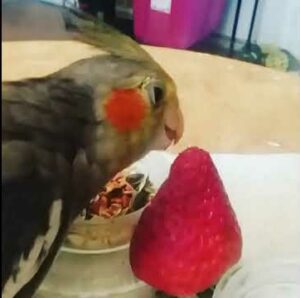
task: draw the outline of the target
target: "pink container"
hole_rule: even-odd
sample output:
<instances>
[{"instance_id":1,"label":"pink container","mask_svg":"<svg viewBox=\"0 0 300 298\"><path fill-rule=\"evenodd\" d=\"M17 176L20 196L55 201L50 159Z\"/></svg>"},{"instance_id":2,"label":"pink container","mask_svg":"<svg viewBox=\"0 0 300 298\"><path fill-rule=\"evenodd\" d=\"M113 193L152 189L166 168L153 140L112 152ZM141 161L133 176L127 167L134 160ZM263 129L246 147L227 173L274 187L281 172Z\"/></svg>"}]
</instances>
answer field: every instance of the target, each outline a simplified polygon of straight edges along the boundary
<instances>
[{"instance_id":1,"label":"pink container","mask_svg":"<svg viewBox=\"0 0 300 298\"><path fill-rule=\"evenodd\" d=\"M153 45L177 48L187 48L206 37L217 27L221 19L224 9L226 0L134 0L134 32L136 37L140 42Z\"/></svg>"}]
</instances>

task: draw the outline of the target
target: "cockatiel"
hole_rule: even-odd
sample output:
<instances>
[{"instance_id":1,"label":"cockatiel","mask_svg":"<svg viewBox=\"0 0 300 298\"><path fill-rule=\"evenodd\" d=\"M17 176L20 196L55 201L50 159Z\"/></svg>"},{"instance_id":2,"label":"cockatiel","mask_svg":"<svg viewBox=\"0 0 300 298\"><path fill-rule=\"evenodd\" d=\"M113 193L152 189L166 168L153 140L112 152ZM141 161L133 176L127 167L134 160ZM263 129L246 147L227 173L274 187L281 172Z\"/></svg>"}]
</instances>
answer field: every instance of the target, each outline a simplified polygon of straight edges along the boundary
<instances>
[{"instance_id":1,"label":"cockatiel","mask_svg":"<svg viewBox=\"0 0 300 298\"><path fill-rule=\"evenodd\" d=\"M102 49L106 54L81 60L45 77L2 83L2 288L2 298L31 297L35 292L47 273L62 243L68 229L73 220L102 186L117 172L136 160L152 149L162 149L179 140L183 132L183 121L179 106L174 83L167 73L133 40L69 8L57 7L57 11L62 17L68 29L72 29L72 34L76 39Z\"/></svg>"}]
</instances>

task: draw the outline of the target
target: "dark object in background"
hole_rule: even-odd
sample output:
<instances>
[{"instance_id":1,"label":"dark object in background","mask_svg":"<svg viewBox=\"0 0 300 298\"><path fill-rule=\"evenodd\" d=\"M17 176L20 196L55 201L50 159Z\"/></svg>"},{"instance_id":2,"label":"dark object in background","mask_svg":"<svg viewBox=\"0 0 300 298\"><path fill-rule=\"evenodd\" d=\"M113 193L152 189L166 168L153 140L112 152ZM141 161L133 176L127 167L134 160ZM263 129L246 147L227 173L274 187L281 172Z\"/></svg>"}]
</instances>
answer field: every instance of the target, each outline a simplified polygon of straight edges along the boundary
<instances>
[{"instance_id":1,"label":"dark object in background","mask_svg":"<svg viewBox=\"0 0 300 298\"><path fill-rule=\"evenodd\" d=\"M262 52L259 46L255 44L252 43L252 35L255 23L257 12L259 1L260 0L255 0L254 6L253 8L250 26L249 28L247 40L245 44L241 50L236 53L235 54L234 48L236 36L236 33L238 25L240 13L240 9L242 2L242 0L238 0L235 17L232 33L229 54L230 58L234 56L238 59L249 62L257 64L261 64L262 62Z\"/></svg>"},{"instance_id":2,"label":"dark object in background","mask_svg":"<svg viewBox=\"0 0 300 298\"><path fill-rule=\"evenodd\" d=\"M270 44L264 45L259 45L252 41L252 35L255 24L257 14L260 8L259 4L259 0L255 0L252 12L251 22L250 23L247 40L238 40L236 37L236 33L238 29L242 0L237 1L235 16L233 24L232 33L230 37L220 35L216 33L212 34L209 38L200 43L197 44L190 48L190 50L218 55L252 63L283 71L299 72L300 66L300 62L291 53L284 49L282 49L275 45Z\"/></svg>"},{"instance_id":3,"label":"dark object in background","mask_svg":"<svg viewBox=\"0 0 300 298\"><path fill-rule=\"evenodd\" d=\"M240 8L243 0L238 0L237 4L236 11L232 33L230 42L229 53L229 57L235 58L239 60L245 61L251 63L257 64L283 71L291 71L298 68L297 59L294 58L288 51L280 49L275 46L265 46L256 44L252 42L252 36L257 14L259 7L259 0L255 0L252 12L252 15L248 33L247 39L243 46L239 50L235 51L236 33L239 21L240 13Z\"/></svg>"},{"instance_id":4,"label":"dark object in background","mask_svg":"<svg viewBox=\"0 0 300 298\"><path fill-rule=\"evenodd\" d=\"M229 52L228 56L231 57L233 56L235 43L236 41L236 34L239 21L240 11L241 6L242 2L242 0L238 0L235 15L233 26L231 37L230 43Z\"/></svg>"},{"instance_id":5,"label":"dark object in background","mask_svg":"<svg viewBox=\"0 0 300 298\"><path fill-rule=\"evenodd\" d=\"M115 0L79 0L80 8L84 11L94 16L98 16L99 12L103 14L103 21L119 30L121 32L129 36L134 39L133 26L133 21L130 19L118 17L116 11L117 11L116 7L117 1Z\"/></svg>"},{"instance_id":6,"label":"dark object in background","mask_svg":"<svg viewBox=\"0 0 300 298\"><path fill-rule=\"evenodd\" d=\"M115 19L115 12L116 0L79 0L80 9L96 17L98 13L101 12L103 13L103 21L109 24L112 24Z\"/></svg>"},{"instance_id":7,"label":"dark object in background","mask_svg":"<svg viewBox=\"0 0 300 298\"><path fill-rule=\"evenodd\" d=\"M198 293L196 296L196 297L201 298L212 298L214 289L214 287L212 288L210 288L205 291L201 293ZM178 298L174 296L171 296L161 291L156 291L155 294L155 298Z\"/></svg>"}]
</instances>

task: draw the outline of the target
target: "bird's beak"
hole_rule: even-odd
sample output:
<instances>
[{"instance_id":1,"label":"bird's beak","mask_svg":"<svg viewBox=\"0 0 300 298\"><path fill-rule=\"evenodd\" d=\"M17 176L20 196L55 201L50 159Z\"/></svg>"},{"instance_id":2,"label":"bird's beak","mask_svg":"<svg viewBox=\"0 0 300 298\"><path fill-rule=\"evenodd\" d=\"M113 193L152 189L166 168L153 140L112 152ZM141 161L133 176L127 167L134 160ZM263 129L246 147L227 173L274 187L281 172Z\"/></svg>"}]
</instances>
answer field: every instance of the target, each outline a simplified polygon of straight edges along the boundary
<instances>
[{"instance_id":1,"label":"bird's beak","mask_svg":"<svg viewBox=\"0 0 300 298\"><path fill-rule=\"evenodd\" d=\"M183 134L184 130L184 125L183 116L181 110L179 106L170 106L166 111L164 119L164 125L165 133L170 142L176 144L181 138Z\"/></svg>"},{"instance_id":2,"label":"bird's beak","mask_svg":"<svg viewBox=\"0 0 300 298\"><path fill-rule=\"evenodd\" d=\"M178 143L182 136L184 131L184 124L182 112L177 102L175 104L171 104L166 108L165 112L162 126L159 134L151 145L151 150L163 150L167 149L170 145Z\"/></svg>"}]
</instances>

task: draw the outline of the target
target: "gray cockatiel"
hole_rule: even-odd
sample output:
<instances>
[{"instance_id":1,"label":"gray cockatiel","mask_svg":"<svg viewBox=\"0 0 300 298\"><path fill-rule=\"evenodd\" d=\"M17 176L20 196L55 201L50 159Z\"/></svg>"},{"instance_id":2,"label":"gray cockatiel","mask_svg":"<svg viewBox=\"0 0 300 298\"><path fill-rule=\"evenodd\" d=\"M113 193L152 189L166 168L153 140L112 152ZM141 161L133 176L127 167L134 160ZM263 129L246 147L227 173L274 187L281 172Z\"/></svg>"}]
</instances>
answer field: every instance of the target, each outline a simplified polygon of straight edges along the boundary
<instances>
[{"instance_id":1,"label":"gray cockatiel","mask_svg":"<svg viewBox=\"0 0 300 298\"><path fill-rule=\"evenodd\" d=\"M179 140L183 131L183 122L173 81L143 49L131 39L73 10L56 6L56 11L73 38L102 49L105 54L81 60L45 77L2 83L2 298L31 297L47 273L63 241L70 224L104 183L108 181L114 174L139 158L152 149L162 149Z\"/></svg>"}]
</instances>

